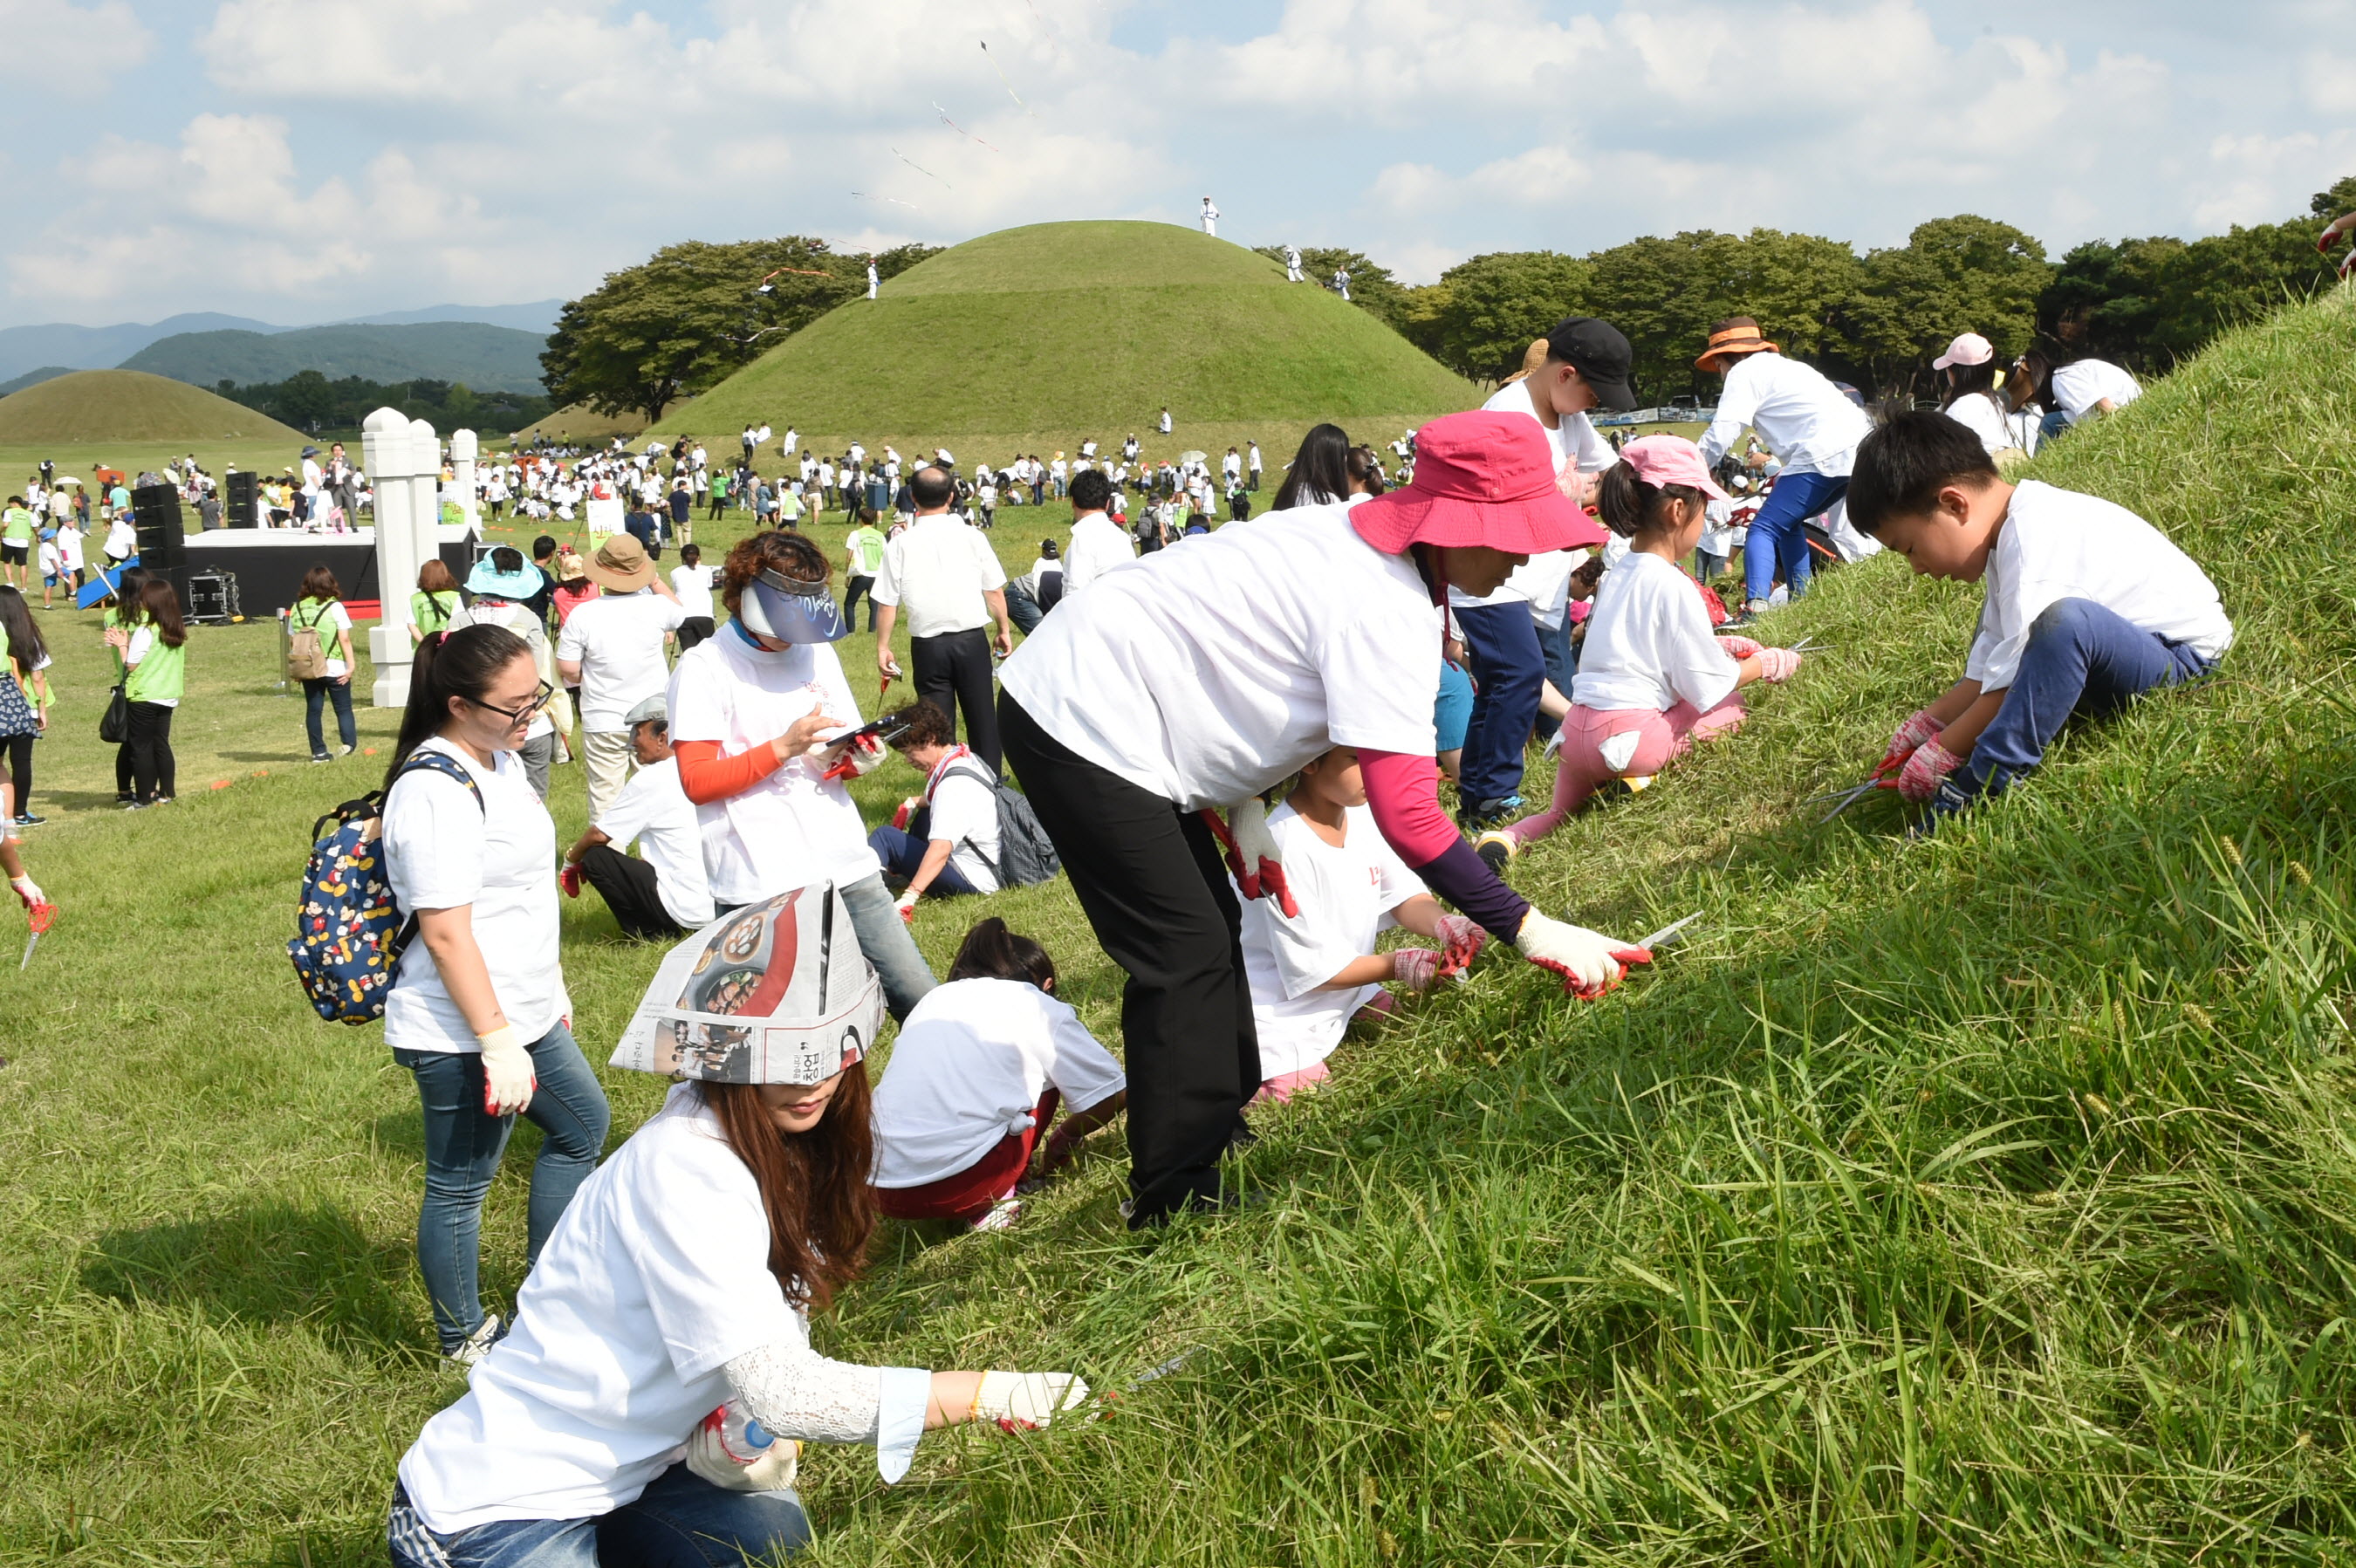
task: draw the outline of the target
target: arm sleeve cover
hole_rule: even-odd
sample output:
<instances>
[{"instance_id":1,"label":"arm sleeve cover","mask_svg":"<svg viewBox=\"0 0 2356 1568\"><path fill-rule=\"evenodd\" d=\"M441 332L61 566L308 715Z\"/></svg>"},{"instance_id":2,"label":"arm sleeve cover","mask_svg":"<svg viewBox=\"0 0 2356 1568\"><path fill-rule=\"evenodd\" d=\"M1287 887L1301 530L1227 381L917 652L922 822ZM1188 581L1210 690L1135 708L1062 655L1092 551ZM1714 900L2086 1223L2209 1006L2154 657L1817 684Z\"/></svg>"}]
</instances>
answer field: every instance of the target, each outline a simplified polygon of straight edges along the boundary
<instances>
[{"instance_id":1,"label":"arm sleeve cover","mask_svg":"<svg viewBox=\"0 0 2356 1568\"><path fill-rule=\"evenodd\" d=\"M779 765L773 750L765 745L723 759L720 755L720 741L680 741L675 747L682 789L690 800L698 804L712 803L738 794L774 772Z\"/></svg>"},{"instance_id":2,"label":"arm sleeve cover","mask_svg":"<svg viewBox=\"0 0 2356 1568\"><path fill-rule=\"evenodd\" d=\"M1434 893L1455 906L1501 941L1512 943L1530 906L1494 875L1451 824L1438 804L1432 757L1361 749L1359 755L1372 813L1382 836Z\"/></svg>"},{"instance_id":3,"label":"arm sleeve cover","mask_svg":"<svg viewBox=\"0 0 2356 1568\"><path fill-rule=\"evenodd\" d=\"M731 1390L763 1425L777 1436L841 1444L875 1443L882 1478L894 1483L905 1473L922 1431L931 1377L925 1369L873 1368L832 1361L802 1344L781 1340L744 1353L725 1363L724 1373Z\"/></svg>"}]
</instances>

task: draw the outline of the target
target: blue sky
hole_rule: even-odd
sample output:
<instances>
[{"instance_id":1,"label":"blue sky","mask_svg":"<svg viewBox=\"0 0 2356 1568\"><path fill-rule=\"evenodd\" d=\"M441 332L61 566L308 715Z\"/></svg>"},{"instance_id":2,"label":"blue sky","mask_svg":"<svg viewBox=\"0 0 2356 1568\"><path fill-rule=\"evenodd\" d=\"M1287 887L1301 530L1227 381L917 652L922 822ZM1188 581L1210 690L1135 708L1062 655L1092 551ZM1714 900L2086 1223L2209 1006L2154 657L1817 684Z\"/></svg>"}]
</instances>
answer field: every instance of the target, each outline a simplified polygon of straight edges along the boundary
<instances>
[{"instance_id":1,"label":"blue sky","mask_svg":"<svg viewBox=\"0 0 2356 1568\"><path fill-rule=\"evenodd\" d=\"M727 0L636 6L584 0L0 0L0 31L16 63L0 195L11 216L0 322L116 322L209 308L294 323L450 302L488 304L573 295L670 240L813 232L849 245L954 241L1017 222L1094 216L1187 220L1208 192L1241 242L1350 243L1417 282L1476 252L1541 247L1582 252L1643 233L1765 225L1890 245L1924 219L1971 210L2019 223L2057 252L2089 236L2200 234L2303 211L2310 193L2356 168L2356 2L2331 0L2222 6L2116 0L1793 0L1787 4L1580 5L1495 0L1476 9L1420 0Z\"/></svg>"}]
</instances>

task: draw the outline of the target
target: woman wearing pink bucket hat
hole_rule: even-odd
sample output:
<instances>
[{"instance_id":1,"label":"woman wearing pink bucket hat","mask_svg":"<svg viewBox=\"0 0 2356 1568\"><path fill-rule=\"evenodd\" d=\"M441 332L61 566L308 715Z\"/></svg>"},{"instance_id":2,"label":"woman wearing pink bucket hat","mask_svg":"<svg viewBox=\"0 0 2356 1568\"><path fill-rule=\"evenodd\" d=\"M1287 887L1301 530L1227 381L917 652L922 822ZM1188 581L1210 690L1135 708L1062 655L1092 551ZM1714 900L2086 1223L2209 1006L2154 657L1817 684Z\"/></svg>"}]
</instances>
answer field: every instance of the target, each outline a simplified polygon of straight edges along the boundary
<instances>
[{"instance_id":1,"label":"woman wearing pink bucket hat","mask_svg":"<svg viewBox=\"0 0 2356 1568\"><path fill-rule=\"evenodd\" d=\"M1290 903L1280 858L1266 827L1260 794L1336 746L1357 751L1377 829L1432 890L1582 995L1600 995L1649 954L1540 914L1495 877L1451 825L1436 800L1433 720L1448 586L1489 594L1529 554L1600 542L1601 531L1559 490L1546 433L1528 417L1483 412L1443 416L1419 431L1416 477L1407 488L1354 505L1306 506L1235 525L1108 574L1045 622L1002 668L1001 733L1008 760L1060 855L1102 947L1129 974L1124 1002L1133 1225L1155 1224L1181 1207L1219 1199L1218 1158L1243 1129L1242 1109L1262 1081L1230 868L1244 896Z\"/></svg>"}]
</instances>

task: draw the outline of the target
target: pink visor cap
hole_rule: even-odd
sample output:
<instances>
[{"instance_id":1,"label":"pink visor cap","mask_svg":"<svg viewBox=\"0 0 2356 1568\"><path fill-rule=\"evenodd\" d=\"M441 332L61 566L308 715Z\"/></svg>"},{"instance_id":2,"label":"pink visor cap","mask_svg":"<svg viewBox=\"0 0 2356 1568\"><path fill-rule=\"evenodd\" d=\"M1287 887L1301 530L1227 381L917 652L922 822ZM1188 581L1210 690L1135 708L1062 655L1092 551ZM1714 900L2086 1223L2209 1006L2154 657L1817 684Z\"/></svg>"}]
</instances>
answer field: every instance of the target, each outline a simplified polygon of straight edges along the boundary
<instances>
[{"instance_id":1,"label":"pink visor cap","mask_svg":"<svg viewBox=\"0 0 2356 1568\"><path fill-rule=\"evenodd\" d=\"M1732 499L1715 482L1695 443L1684 437L1659 434L1629 442L1621 452L1622 458L1644 484L1656 488L1673 484L1694 488L1713 499L1725 500Z\"/></svg>"},{"instance_id":2,"label":"pink visor cap","mask_svg":"<svg viewBox=\"0 0 2356 1568\"><path fill-rule=\"evenodd\" d=\"M1994 349L1989 340L1980 334L1966 332L1954 338L1945 353L1933 360L1934 370L1944 370L1952 366L1975 367L1989 363L1994 358Z\"/></svg>"},{"instance_id":3,"label":"pink visor cap","mask_svg":"<svg viewBox=\"0 0 2356 1568\"><path fill-rule=\"evenodd\" d=\"M1485 546L1525 556L1602 542L1607 531L1558 489L1551 444L1537 420L1524 414L1474 411L1435 418L1417 431L1414 477L1408 486L1357 503L1348 514L1354 528L1369 545L1387 554L1400 554L1415 542L1447 547Z\"/></svg>"}]
</instances>

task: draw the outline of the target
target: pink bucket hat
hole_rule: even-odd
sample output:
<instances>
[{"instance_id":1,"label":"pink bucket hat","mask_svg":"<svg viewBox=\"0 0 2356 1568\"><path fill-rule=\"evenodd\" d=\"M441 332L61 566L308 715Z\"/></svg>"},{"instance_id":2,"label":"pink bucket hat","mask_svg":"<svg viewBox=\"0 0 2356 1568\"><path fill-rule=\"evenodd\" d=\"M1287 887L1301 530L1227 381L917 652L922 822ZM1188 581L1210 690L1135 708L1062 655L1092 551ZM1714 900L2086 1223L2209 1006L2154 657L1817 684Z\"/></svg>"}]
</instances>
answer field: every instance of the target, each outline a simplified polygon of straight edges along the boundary
<instances>
[{"instance_id":1,"label":"pink bucket hat","mask_svg":"<svg viewBox=\"0 0 2356 1568\"><path fill-rule=\"evenodd\" d=\"M1527 414L1473 411L1437 418L1417 431L1414 477L1408 486L1360 502L1349 513L1352 525L1369 545L1387 554L1398 554L1418 542L1445 547L1487 546L1515 554L1534 554L1601 543L1607 532L1558 489L1552 448L1542 427Z\"/></svg>"},{"instance_id":2,"label":"pink bucket hat","mask_svg":"<svg viewBox=\"0 0 2356 1568\"><path fill-rule=\"evenodd\" d=\"M1945 353L1933 360L1934 370L1944 370L1952 366L1975 367L1991 362L1994 357L1994 349L1989 340L1980 334L1966 332L1954 338Z\"/></svg>"},{"instance_id":3,"label":"pink bucket hat","mask_svg":"<svg viewBox=\"0 0 2356 1568\"><path fill-rule=\"evenodd\" d=\"M1728 500L1732 499L1715 482L1695 443L1684 437L1661 434L1629 441L1620 455L1644 483L1657 488L1670 483L1695 488L1712 499Z\"/></svg>"}]
</instances>

